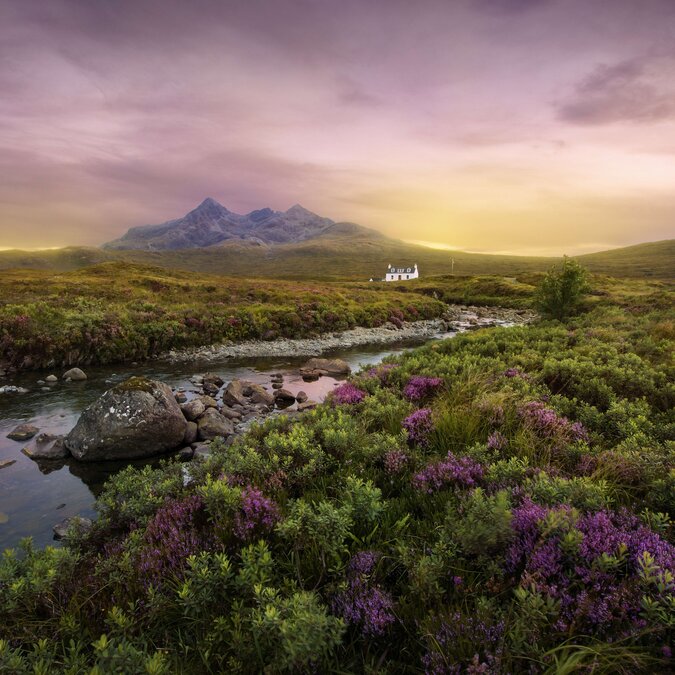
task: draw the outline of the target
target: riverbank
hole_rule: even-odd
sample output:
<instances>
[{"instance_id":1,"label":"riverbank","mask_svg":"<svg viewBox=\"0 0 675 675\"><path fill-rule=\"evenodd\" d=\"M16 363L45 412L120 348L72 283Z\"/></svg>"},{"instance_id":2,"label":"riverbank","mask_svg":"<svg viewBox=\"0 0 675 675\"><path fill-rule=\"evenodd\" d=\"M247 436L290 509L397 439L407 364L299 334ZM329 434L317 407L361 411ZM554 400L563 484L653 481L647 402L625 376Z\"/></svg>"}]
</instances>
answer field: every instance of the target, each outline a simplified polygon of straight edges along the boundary
<instances>
[{"instance_id":1,"label":"riverbank","mask_svg":"<svg viewBox=\"0 0 675 675\"><path fill-rule=\"evenodd\" d=\"M161 354L158 358L175 362L184 362L193 360L206 361L228 358L285 357L311 357L341 349L347 349L367 345L382 345L408 341L420 341L448 333L456 333L483 327L521 325L529 323L537 316L533 311L493 307L481 307L454 305L448 307L442 318L400 323L396 325L390 322L382 326L369 328L359 327L335 333L328 333L310 338L279 338L272 341L250 340L173 350Z\"/></svg>"}]
</instances>

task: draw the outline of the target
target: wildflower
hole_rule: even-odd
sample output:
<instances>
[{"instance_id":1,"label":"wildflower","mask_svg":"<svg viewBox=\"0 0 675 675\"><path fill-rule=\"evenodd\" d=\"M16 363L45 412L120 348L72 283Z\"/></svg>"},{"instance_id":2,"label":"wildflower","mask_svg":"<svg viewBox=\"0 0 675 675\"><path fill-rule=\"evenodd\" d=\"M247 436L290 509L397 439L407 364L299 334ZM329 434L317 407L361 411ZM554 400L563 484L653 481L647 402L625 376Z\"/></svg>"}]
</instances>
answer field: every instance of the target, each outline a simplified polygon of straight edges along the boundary
<instances>
[{"instance_id":1,"label":"wildflower","mask_svg":"<svg viewBox=\"0 0 675 675\"><path fill-rule=\"evenodd\" d=\"M386 453L384 459L384 467L387 474L391 476L401 473L405 468L409 460L407 455L403 450L395 449Z\"/></svg>"},{"instance_id":2,"label":"wildflower","mask_svg":"<svg viewBox=\"0 0 675 675\"><path fill-rule=\"evenodd\" d=\"M404 420L402 426L406 431L411 442L423 447L428 446L429 442L428 437L433 430L432 414L430 409L426 408L422 408L414 412Z\"/></svg>"},{"instance_id":3,"label":"wildflower","mask_svg":"<svg viewBox=\"0 0 675 675\"><path fill-rule=\"evenodd\" d=\"M360 403L365 399L366 393L351 383L347 382L334 389L331 395L332 401L336 404L344 404L351 405Z\"/></svg>"},{"instance_id":4,"label":"wildflower","mask_svg":"<svg viewBox=\"0 0 675 675\"><path fill-rule=\"evenodd\" d=\"M396 364L379 364L379 365L368 370L367 373L368 377L373 378L379 378L382 385L387 384L391 371L397 367Z\"/></svg>"},{"instance_id":5,"label":"wildflower","mask_svg":"<svg viewBox=\"0 0 675 675\"><path fill-rule=\"evenodd\" d=\"M413 484L415 488L430 494L451 485L459 485L467 487L475 486L483 476L483 467L476 461L468 457L455 457L450 451L445 459L431 464L413 477Z\"/></svg>"},{"instance_id":6,"label":"wildflower","mask_svg":"<svg viewBox=\"0 0 675 675\"><path fill-rule=\"evenodd\" d=\"M241 506L234 519L234 531L236 536L243 541L251 541L262 534L270 532L279 520L279 512L276 503L263 495L261 491L254 487L249 486L243 490Z\"/></svg>"},{"instance_id":7,"label":"wildflower","mask_svg":"<svg viewBox=\"0 0 675 675\"><path fill-rule=\"evenodd\" d=\"M501 672L500 663L503 649L504 623L500 621L495 623L489 623L476 616L466 616L457 611L440 620L436 629L432 631L431 649L421 658L426 673L430 675L453 675L461 673L492 673Z\"/></svg>"},{"instance_id":8,"label":"wildflower","mask_svg":"<svg viewBox=\"0 0 675 675\"><path fill-rule=\"evenodd\" d=\"M507 439L504 435L497 431L498 432L494 432L488 437L487 444L488 449L498 451L504 449L508 443Z\"/></svg>"},{"instance_id":9,"label":"wildflower","mask_svg":"<svg viewBox=\"0 0 675 675\"><path fill-rule=\"evenodd\" d=\"M372 581L371 577L380 554L369 551L362 551L354 555L347 569L348 583L347 587L344 591L337 595L333 602L333 611L348 623L354 625L360 625L363 635L369 637L376 637L384 635L389 627L394 623L393 602L391 595Z\"/></svg>"},{"instance_id":10,"label":"wildflower","mask_svg":"<svg viewBox=\"0 0 675 675\"><path fill-rule=\"evenodd\" d=\"M403 393L406 398L411 401L420 401L430 396L443 384L443 379L436 377L412 376L404 388Z\"/></svg>"},{"instance_id":11,"label":"wildflower","mask_svg":"<svg viewBox=\"0 0 675 675\"><path fill-rule=\"evenodd\" d=\"M158 509L155 515L148 525L144 537L144 545L141 551L139 565L140 577L148 584L159 584L169 574L177 574L181 572L189 556L213 547L215 540L203 526L205 522L203 501L199 495L191 495L181 499L171 499Z\"/></svg>"},{"instance_id":12,"label":"wildflower","mask_svg":"<svg viewBox=\"0 0 675 675\"><path fill-rule=\"evenodd\" d=\"M540 436L545 438L564 437L571 441L588 441L588 433L580 422L572 423L566 417L560 416L553 410L546 407L542 402L532 401L523 405L518 412L521 419Z\"/></svg>"}]
</instances>

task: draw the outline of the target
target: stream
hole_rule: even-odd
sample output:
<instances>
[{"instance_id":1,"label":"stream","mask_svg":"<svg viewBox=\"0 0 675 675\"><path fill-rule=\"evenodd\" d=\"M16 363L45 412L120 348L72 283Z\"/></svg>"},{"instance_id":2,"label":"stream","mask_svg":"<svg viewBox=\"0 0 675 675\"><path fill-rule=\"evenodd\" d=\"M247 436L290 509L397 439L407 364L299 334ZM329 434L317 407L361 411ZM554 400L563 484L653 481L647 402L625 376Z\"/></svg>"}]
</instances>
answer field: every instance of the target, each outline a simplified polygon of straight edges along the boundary
<instances>
[{"instance_id":1,"label":"stream","mask_svg":"<svg viewBox=\"0 0 675 675\"><path fill-rule=\"evenodd\" d=\"M37 381L50 373L23 373L1 383L29 389L27 393L0 394L0 550L17 545L23 537L31 536L38 547L53 543L53 526L62 519L76 515L95 518L94 503L108 477L130 464L138 466L156 463L158 458L135 461L82 463L71 458L57 462L35 462L20 451L28 443L9 440L6 435L21 422L31 422L43 432L65 434L73 428L82 410L109 388L133 375L143 375L189 392L194 386L189 379L194 375L208 371L218 374L226 381L238 378L268 385L271 373L283 373L284 387L293 393L303 390L312 399L320 403L338 382L336 378L325 376L314 382L304 382L297 369L307 358L224 358L217 360L201 361L197 358L188 362L150 361L133 366L125 365L85 368L88 378L85 382L57 382L44 392ZM360 366L378 363L387 355L401 352L420 345L420 341L409 341L396 344L364 346L330 352L324 355L345 359L355 372ZM441 337L451 337L453 333L444 333Z\"/></svg>"}]
</instances>

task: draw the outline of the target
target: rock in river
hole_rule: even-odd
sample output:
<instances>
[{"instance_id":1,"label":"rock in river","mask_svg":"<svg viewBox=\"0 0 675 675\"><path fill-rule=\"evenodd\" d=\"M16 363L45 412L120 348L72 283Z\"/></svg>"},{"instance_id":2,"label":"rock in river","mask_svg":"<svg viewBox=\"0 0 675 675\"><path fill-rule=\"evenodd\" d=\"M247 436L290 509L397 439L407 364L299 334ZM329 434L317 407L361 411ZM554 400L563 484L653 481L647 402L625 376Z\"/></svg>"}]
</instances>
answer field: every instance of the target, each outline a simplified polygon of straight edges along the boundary
<instances>
[{"instance_id":1,"label":"rock in river","mask_svg":"<svg viewBox=\"0 0 675 675\"><path fill-rule=\"evenodd\" d=\"M150 456L176 448L183 443L187 422L169 387L165 384L142 377L133 377L107 391L83 412L74 428L66 438L66 445L76 459L90 461L137 458Z\"/></svg>"},{"instance_id":2,"label":"rock in river","mask_svg":"<svg viewBox=\"0 0 675 675\"><path fill-rule=\"evenodd\" d=\"M7 438L18 441L22 441L29 440L39 432L39 428L27 423L19 425L12 430L7 436Z\"/></svg>"},{"instance_id":3,"label":"rock in river","mask_svg":"<svg viewBox=\"0 0 675 675\"><path fill-rule=\"evenodd\" d=\"M344 360L336 358L331 359L325 358L311 358L305 365L300 368L300 373L307 376L326 375L348 375L351 371L349 364Z\"/></svg>"},{"instance_id":4,"label":"rock in river","mask_svg":"<svg viewBox=\"0 0 675 675\"><path fill-rule=\"evenodd\" d=\"M69 379L72 381L83 381L87 379L87 375L79 368L72 368L65 372L62 376L64 380Z\"/></svg>"},{"instance_id":5,"label":"rock in river","mask_svg":"<svg viewBox=\"0 0 675 675\"><path fill-rule=\"evenodd\" d=\"M65 459L69 454L69 450L65 447L63 436L46 433L43 433L38 435L30 445L22 449L23 453L32 459L39 460L43 459L50 460Z\"/></svg>"}]
</instances>

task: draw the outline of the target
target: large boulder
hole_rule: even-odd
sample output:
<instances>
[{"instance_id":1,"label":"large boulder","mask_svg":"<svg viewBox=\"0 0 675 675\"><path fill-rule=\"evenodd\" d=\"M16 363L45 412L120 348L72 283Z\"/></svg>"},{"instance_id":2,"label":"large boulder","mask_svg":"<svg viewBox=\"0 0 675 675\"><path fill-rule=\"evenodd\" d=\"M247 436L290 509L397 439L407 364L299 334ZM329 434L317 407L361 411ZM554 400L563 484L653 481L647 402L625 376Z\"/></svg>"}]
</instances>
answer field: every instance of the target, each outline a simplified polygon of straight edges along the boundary
<instances>
[{"instance_id":1,"label":"large boulder","mask_svg":"<svg viewBox=\"0 0 675 675\"><path fill-rule=\"evenodd\" d=\"M187 422L169 386L143 377L133 377L107 391L83 412L76 425L66 437L66 446L76 459L84 461L118 460L151 456L176 448L183 443Z\"/></svg>"},{"instance_id":2,"label":"large boulder","mask_svg":"<svg viewBox=\"0 0 675 675\"><path fill-rule=\"evenodd\" d=\"M335 358L331 359L325 358L312 358L300 368L300 374L312 377L323 375L347 375L351 373L351 369L348 363L341 359Z\"/></svg>"}]
</instances>

